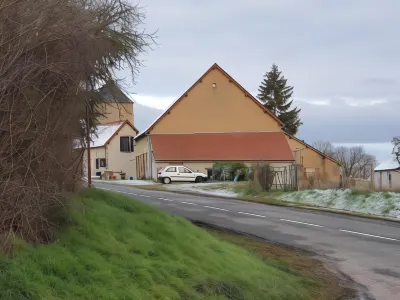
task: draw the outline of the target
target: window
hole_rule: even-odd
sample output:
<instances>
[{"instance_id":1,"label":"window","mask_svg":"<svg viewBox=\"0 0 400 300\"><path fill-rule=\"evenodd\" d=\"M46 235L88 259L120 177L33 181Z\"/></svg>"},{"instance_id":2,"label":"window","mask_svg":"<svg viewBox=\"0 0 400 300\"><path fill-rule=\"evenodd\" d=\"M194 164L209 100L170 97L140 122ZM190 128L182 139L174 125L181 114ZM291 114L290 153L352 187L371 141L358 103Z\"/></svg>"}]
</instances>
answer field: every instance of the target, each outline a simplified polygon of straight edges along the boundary
<instances>
[{"instance_id":1,"label":"window","mask_svg":"<svg viewBox=\"0 0 400 300\"><path fill-rule=\"evenodd\" d=\"M106 159L104 158L97 158L96 161L96 169L103 168L107 167L106 166Z\"/></svg>"},{"instance_id":2,"label":"window","mask_svg":"<svg viewBox=\"0 0 400 300\"><path fill-rule=\"evenodd\" d=\"M178 172L181 173L185 173L185 169L182 167L178 167Z\"/></svg>"},{"instance_id":3,"label":"window","mask_svg":"<svg viewBox=\"0 0 400 300\"><path fill-rule=\"evenodd\" d=\"M167 168L165 172L176 172L176 167L170 167L168 168Z\"/></svg>"},{"instance_id":4,"label":"window","mask_svg":"<svg viewBox=\"0 0 400 300\"><path fill-rule=\"evenodd\" d=\"M106 159L102 158L101 160L100 158L100 167L106 167Z\"/></svg>"},{"instance_id":5,"label":"window","mask_svg":"<svg viewBox=\"0 0 400 300\"><path fill-rule=\"evenodd\" d=\"M184 167L182 172L185 173L189 173L189 174L193 172L189 170L190 169L185 168Z\"/></svg>"},{"instance_id":6,"label":"window","mask_svg":"<svg viewBox=\"0 0 400 300\"><path fill-rule=\"evenodd\" d=\"M121 136L120 139L120 151L123 152L134 152L134 143L135 145L134 137L130 136Z\"/></svg>"}]
</instances>

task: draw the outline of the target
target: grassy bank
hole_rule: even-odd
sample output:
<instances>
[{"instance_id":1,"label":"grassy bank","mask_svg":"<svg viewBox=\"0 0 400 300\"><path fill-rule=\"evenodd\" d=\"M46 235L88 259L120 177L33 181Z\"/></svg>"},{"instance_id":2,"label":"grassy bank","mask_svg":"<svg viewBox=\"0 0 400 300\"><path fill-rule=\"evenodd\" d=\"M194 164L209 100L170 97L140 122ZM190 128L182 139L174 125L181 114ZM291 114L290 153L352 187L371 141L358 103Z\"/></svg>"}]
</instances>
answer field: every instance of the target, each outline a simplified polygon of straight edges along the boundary
<instances>
[{"instance_id":1,"label":"grassy bank","mask_svg":"<svg viewBox=\"0 0 400 300\"><path fill-rule=\"evenodd\" d=\"M301 250L271 243L267 243L263 240L254 236L242 235L225 229L212 226L205 224L197 224L203 227L216 237L230 242L244 248L260 257L266 263L284 271L298 274L307 278L316 283L309 286L308 290L313 300L326 300L349 299L356 299L357 291L353 282L344 276L339 276L331 271L327 270L326 265L319 260L314 259L310 253L306 253Z\"/></svg>"},{"instance_id":2,"label":"grassy bank","mask_svg":"<svg viewBox=\"0 0 400 300\"><path fill-rule=\"evenodd\" d=\"M182 219L174 217L121 195L97 190L83 192L78 199L81 204L74 205L68 226L60 232L56 243L49 245L34 246L19 242L13 252L12 258L0 253L0 299L52 299L216 299L313 299L311 289L318 282L291 270L268 262L231 243L222 241L201 229Z\"/></svg>"},{"instance_id":3,"label":"grassy bank","mask_svg":"<svg viewBox=\"0 0 400 300\"><path fill-rule=\"evenodd\" d=\"M153 190L170 191L179 193L196 194L200 194L212 196L234 198L246 201L281 206L287 206L320 210L341 214L345 214L378 219L384 219L394 221L400 221L400 192L361 192L348 189L314 190L306 190L294 192L284 192L280 191L266 192L260 192L254 184L247 182L226 182L224 183L189 184L158 186L150 185L146 187L138 187L144 189Z\"/></svg>"},{"instance_id":4,"label":"grassy bank","mask_svg":"<svg viewBox=\"0 0 400 300\"><path fill-rule=\"evenodd\" d=\"M277 201L296 206L297 205L317 207L328 209L338 210L366 215L370 215L400 219L400 193L392 192L362 192L355 190L346 189L312 190L307 190L292 192L260 192L252 185L248 183L239 183L241 184L231 186L227 185L226 188L232 190L240 196L250 198L262 199L260 201L266 200L266 202L273 203Z\"/></svg>"}]
</instances>

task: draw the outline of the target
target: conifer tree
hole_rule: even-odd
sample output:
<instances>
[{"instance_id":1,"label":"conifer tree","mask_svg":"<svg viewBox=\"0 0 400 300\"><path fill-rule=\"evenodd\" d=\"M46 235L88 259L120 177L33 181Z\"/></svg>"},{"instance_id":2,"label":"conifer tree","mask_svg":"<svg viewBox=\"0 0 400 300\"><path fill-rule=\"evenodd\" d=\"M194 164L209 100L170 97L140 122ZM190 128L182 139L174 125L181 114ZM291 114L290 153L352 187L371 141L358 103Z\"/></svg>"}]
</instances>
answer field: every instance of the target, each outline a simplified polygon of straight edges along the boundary
<instances>
[{"instance_id":1,"label":"conifer tree","mask_svg":"<svg viewBox=\"0 0 400 300\"><path fill-rule=\"evenodd\" d=\"M293 92L293 87L287 85L287 80L279 70L277 65L273 64L270 71L265 74L264 79L259 88L258 98L264 105L268 109L272 112L285 124L283 130L290 134L295 135L298 131L298 129L302 124L299 114L301 110L296 107L291 108L293 100L291 100Z\"/></svg>"}]
</instances>

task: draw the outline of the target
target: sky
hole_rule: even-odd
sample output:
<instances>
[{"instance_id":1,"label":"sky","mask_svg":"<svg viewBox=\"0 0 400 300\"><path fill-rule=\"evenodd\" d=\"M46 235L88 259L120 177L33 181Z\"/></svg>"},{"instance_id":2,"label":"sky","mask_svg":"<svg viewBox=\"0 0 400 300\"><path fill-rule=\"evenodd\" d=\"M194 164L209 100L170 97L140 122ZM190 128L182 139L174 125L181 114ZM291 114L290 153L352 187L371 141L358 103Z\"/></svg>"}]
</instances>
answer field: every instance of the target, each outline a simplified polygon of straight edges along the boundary
<instances>
[{"instance_id":1,"label":"sky","mask_svg":"<svg viewBox=\"0 0 400 300\"><path fill-rule=\"evenodd\" d=\"M160 109L165 108L188 89L213 63L217 63L250 92L255 95L265 73L273 63L277 64L294 89L294 104L302 109L301 116L304 124L300 129L298 137L310 143L317 140L326 140L338 145L363 145L381 160L390 155L392 137L400 134L400 98L397 87L400 82L400 20L398 16L400 1L341 0L331 1L309 0L300 1L292 0L271 1L267 0L205 0L201 1L183 0L142 0L140 4L147 16L144 27L149 32L157 31L157 44L141 58L144 64L135 80L134 86L128 71L117 74L126 80L128 90L137 103Z\"/></svg>"}]
</instances>

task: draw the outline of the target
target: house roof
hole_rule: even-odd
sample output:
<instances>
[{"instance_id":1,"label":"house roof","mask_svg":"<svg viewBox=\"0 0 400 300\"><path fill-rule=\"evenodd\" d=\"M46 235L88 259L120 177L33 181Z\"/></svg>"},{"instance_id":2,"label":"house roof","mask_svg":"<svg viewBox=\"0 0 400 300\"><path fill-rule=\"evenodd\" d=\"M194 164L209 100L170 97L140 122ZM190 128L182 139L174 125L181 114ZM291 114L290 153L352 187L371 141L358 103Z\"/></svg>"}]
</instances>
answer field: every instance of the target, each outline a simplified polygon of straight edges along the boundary
<instances>
[{"instance_id":1,"label":"house roof","mask_svg":"<svg viewBox=\"0 0 400 300\"><path fill-rule=\"evenodd\" d=\"M113 81L108 81L106 84L99 89L99 94L101 99L105 102L109 102L128 103L132 103L133 101L123 92L121 88L118 84Z\"/></svg>"},{"instance_id":2,"label":"house roof","mask_svg":"<svg viewBox=\"0 0 400 300\"><path fill-rule=\"evenodd\" d=\"M128 120L125 121L108 123L99 125L97 125L97 129L96 134L92 134L91 139L92 140L91 145L92 148L102 147L109 143L112 139L113 137L117 135L122 128L126 125L130 126L136 133L137 135L138 131Z\"/></svg>"},{"instance_id":3,"label":"house roof","mask_svg":"<svg viewBox=\"0 0 400 300\"><path fill-rule=\"evenodd\" d=\"M395 170L400 169L400 165L398 161L395 159L391 159L393 160L388 160L383 162L377 166L374 170L375 171L380 171Z\"/></svg>"},{"instance_id":4,"label":"house roof","mask_svg":"<svg viewBox=\"0 0 400 300\"><path fill-rule=\"evenodd\" d=\"M153 154L156 161L290 161L294 161L293 155L285 136L282 132L233 132L231 133L206 133L184 134L154 134L150 135L153 150Z\"/></svg>"},{"instance_id":5,"label":"house roof","mask_svg":"<svg viewBox=\"0 0 400 300\"><path fill-rule=\"evenodd\" d=\"M256 99L225 71L217 64L215 63L179 98L170 105L151 125L145 130L140 133L135 139L140 139L144 134L148 134L151 129L166 115L167 115L170 110L176 105L197 85L213 70L219 70L224 76L228 78L228 80L234 84L252 101L260 107L263 111L269 115L275 120L282 126L284 125L282 121L278 118L269 110L263 106L261 102Z\"/></svg>"},{"instance_id":6,"label":"house roof","mask_svg":"<svg viewBox=\"0 0 400 300\"><path fill-rule=\"evenodd\" d=\"M336 164L340 165L340 162L339 162L333 158L327 155L315 148L310 145L303 140L301 140L285 132L284 133L285 135L289 137L289 139L293 139L316 152L323 157L332 161L333 162L338 163Z\"/></svg>"}]
</instances>

